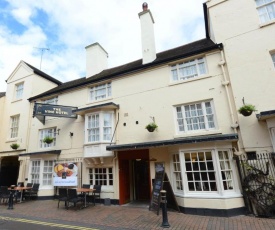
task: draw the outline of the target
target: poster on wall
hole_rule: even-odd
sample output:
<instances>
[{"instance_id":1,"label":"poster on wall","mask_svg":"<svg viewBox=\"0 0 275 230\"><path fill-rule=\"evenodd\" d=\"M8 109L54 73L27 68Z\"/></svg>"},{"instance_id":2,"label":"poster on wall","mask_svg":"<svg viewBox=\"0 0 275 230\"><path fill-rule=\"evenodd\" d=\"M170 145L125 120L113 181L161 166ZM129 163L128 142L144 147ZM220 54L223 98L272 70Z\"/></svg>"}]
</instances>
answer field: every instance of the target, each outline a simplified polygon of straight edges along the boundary
<instances>
[{"instance_id":1,"label":"poster on wall","mask_svg":"<svg viewBox=\"0 0 275 230\"><path fill-rule=\"evenodd\" d=\"M56 163L54 167L54 172L53 185L56 186L77 186L77 178L78 168L77 163L71 162L73 163Z\"/></svg>"}]
</instances>

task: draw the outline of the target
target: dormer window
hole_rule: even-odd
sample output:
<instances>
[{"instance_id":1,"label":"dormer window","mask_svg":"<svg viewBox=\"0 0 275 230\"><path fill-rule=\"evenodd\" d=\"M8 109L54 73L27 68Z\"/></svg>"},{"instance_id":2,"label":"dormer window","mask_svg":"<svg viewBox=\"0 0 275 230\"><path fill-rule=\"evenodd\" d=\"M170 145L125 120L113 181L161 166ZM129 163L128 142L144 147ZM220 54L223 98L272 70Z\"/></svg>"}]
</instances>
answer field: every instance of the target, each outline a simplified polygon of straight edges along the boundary
<instances>
[{"instance_id":1,"label":"dormer window","mask_svg":"<svg viewBox=\"0 0 275 230\"><path fill-rule=\"evenodd\" d=\"M182 81L198 77L207 73L206 67L206 63L205 58L200 58L196 59L193 59L186 62L179 63L171 66L172 80L173 82L178 81Z\"/></svg>"},{"instance_id":2,"label":"dormer window","mask_svg":"<svg viewBox=\"0 0 275 230\"><path fill-rule=\"evenodd\" d=\"M111 97L111 83L105 83L107 84L103 84L95 86L91 88L90 89L90 101L96 101L101 100L106 98Z\"/></svg>"}]
</instances>

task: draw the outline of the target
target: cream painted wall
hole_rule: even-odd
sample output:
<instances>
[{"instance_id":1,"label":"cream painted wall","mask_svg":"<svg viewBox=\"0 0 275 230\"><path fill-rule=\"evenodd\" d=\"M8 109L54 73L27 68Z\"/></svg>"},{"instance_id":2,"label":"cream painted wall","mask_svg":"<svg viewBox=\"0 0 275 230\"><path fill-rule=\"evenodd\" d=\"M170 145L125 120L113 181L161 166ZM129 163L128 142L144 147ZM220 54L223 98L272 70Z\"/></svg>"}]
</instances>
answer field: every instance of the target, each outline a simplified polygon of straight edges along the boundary
<instances>
[{"instance_id":1,"label":"cream painted wall","mask_svg":"<svg viewBox=\"0 0 275 230\"><path fill-rule=\"evenodd\" d=\"M20 144L20 149L27 149L28 138L29 122L31 117L32 111L28 99L36 94L44 92L47 88L48 89L52 88L57 85L33 74L33 70L28 67L25 63L21 61L12 73L7 80L7 86L6 99L4 105L2 117L3 122L0 133L2 142L2 151L11 151L10 144L15 142ZM15 115L20 115L19 128L18 133L18 137L11 139L10 136L10 117ZM23 95L21 99L15 101L15 96L16 84L20 83L24 83Z\"/></svg>"},{"instance_id":2,"label":"cream painted wall","mask_svg":"<svg viewBox=\"0 0 275 230\"><path fill-rule=\"evenodd\" d=\"M244 104L242 100L244 98L245 103L250 103L256 106L258 113L262 111L274 110L275 106L275 101L271 99L275 97L274 84L275 86L275 74L270 55L270 51L275 50L274 38L275 36L275 23L263 26L260 22L255 2L247 0L243 1L233 0L229 0L215 6L215 1L211 0L208 4L210 16L216 42L221 42L224 44L225 56L237 109ZM272 146L268 130L265 122L258 121L254 113L251 117L238 116L241 134L245 151L265 150L272 151Z\"/></svg>"}]
</instances>

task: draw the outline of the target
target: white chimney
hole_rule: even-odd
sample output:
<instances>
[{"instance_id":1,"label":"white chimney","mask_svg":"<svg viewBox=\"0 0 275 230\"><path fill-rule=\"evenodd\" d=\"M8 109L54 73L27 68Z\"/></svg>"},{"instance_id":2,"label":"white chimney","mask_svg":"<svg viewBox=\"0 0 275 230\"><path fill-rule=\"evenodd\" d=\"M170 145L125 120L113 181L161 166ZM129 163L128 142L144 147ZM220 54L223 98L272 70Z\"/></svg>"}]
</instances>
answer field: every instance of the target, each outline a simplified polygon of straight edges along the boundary
<instances>
[{"instance_id":1,"label":"white chimney","mask_svg":"<svg viewBox=\"0 0 275 230\"><path fill-rule=\"evenodd\" d=\"M141 27L141 32L142 50L142 54L143 62L141 63L145 64L149 63L155 60L156 58L155 40L154 35L154 28L153 23L154 25L154 19L149 9L148 11L148 5L147 3L143 3L142 8L143 6L143 11L138 14L140 19Z\"/></svg>"},{"instance_id":2,"label":"white chimney","mask_svg":"<svg viewBox=\"0 0 275 230\"><path fill-rule=\"evenodd\" d=\"M86 47L85 46L86 52L86 78L88 78L94 75L99 73L108 67L108 61L107 63L108 54L99 43L94 43L90 45Z\"/></svg>"}]
</instances>

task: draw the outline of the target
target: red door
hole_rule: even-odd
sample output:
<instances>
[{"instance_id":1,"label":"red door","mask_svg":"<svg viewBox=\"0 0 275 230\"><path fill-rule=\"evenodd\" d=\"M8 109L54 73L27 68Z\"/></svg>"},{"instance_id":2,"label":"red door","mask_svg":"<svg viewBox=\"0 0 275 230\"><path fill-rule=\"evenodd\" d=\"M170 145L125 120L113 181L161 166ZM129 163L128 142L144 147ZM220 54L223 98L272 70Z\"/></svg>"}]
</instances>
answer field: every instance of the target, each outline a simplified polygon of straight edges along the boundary
<instances>
[{"instance_id":1,"label":"red door","mask_svg":"<svg viewBox=\"0 0 275 230\"><path fill-rule=\"evenodd\" d=\"M119 203L121 205L129 202L130 200L130 179L129 164L129 160L125 160L121 159L119 161L119 192L120 196Z\"/></svg>"}]
</instances>

